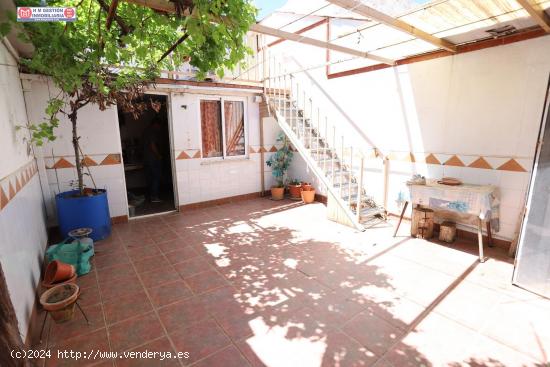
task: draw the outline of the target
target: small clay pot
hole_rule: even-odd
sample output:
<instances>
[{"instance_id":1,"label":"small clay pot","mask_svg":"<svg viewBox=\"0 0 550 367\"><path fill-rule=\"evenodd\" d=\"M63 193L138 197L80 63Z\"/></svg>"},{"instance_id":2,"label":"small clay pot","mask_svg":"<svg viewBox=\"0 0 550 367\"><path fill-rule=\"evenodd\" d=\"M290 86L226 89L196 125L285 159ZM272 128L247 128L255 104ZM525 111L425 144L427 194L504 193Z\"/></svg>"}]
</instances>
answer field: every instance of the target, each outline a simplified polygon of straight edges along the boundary
<instances>
[{"instance_id":1,"label":"small clay pot","mask_svg":"<svg viewBox=\"0 0 550 367\"><path fill-rule=\"evenodd\" d=\"M76 274L74 266L62 262L57 260L52 260L48 265L45 272L44 279L44 283L48 284L52 284L62 282L71 278Z\"/></svg>"},{"instance_id":2,"label":"small clay pot","mask_svg":"<svg viewBox=\"0 0 550 367\"><path fill-rule=\"evenodd\" d=\"M290 185L288 186L289 188L290 198L293 199L298 199L298 201L301 197L301 193L300 195L302 189L301 185Z\"/></svg>"},{"instance_id":3,"label":"small clay pot","mask_svg":"<svg viewBox=\"0 0 550 367\"><path fill-rule=\"evenodd\" d=\"M53 319L58 323L65 322L73 318L75 304L80 292L79 286L75 284L64 284L55 286L49 289L42 294L40 298L40 302L43 308L50 313Z\"/></svg>"},{"instance_id":4,"label":"small clay pot","mask_svg":"<svg viewBox=\"0 0 550 367\"><path fill-rule=\"evenodd\" d=\"M312 189L312 187L311 183L307 182L302 182L301 185L302 190L308 190Z\"/></svg>"},{"instance_id":5,"label":"small clay pot","mask_svg":"<svg viewBox=\"0 0 550 367\"><path fill-rule=\"evenodd\" d=\"M53 287L58 285L71 284L76 284L77 276L76 272L72 277L64 281L56 283L48 283L45 281L44 281L41 283L44 288L49 289Z\"/></svg>"},{"instance_id":6,"label":"small clay pot","mask_svg":"<svg viewBox=\"0 0 550 367\"><path fill-rule=\"evenodd\" d=\"M301 192L301 196L304 203L307 204L314 202L315 198L315 191L314 189L310 187L308 190L302 190Z\"/></svg>"},{"instance_id":7,"label":"small clay pot","mask_svg":"<svg viewBox=\"0 0 550 367\"><path fill-rule=\"evenodd\" d=\"M284 199L284 187L272 187L271 190L271 196L272 200L280 200Z\"/></svg>"}]
</instances>

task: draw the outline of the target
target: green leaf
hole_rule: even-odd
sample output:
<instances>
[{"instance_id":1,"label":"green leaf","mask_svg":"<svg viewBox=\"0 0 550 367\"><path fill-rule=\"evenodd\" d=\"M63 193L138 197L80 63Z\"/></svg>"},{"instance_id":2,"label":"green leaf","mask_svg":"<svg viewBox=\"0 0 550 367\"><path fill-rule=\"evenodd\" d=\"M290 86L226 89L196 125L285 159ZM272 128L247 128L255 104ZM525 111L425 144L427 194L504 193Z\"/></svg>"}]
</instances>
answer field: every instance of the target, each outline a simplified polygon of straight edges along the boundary
<instances>
[{"instance_id":1,"label":"green leaf","mask_svg":"<svg viewBox=\"0 0 550 367\"><path fill-rule=\"evenodd\" d=\"M3 22L1 23L0 24L0 37L4 37L5 36L10 32L11 28L11 24L7 22Z\"/></svg>"}]
</instances>

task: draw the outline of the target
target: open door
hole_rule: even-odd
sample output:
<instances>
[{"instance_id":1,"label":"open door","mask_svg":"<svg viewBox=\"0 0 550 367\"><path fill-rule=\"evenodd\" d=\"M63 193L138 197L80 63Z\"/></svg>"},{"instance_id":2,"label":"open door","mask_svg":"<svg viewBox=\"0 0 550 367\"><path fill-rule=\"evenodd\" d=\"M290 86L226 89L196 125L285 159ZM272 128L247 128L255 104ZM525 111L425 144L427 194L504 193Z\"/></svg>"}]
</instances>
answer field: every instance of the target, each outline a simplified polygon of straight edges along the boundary
<instances>
[{"instance_id":1,"label":"open door","mask_svg":"<svg viewBox=\"0 0 550 367\"><path fill-rule=\"evenodd\" d=\"M128 199L130 218L175 211L175 201L171 153L171 145L168 110L168 96L148 94L141 99L150 107L136 119L133 115L119 109L119 123L125 175L126 188ZM152 106L157 106L156 111Z\"/></svg>"},{"instance_id":2,"label":"open door","mask_svg":"<svg viewBox=\"0 0 550 367\"><path fill-rule=\"evenodd\" d=\"M525 289L546 297L550 298L550 115L548 111L550 102L549 98L550 80L546 96L544 112L539 137L537 154L531 180L526 215L523 223L519 241L517 258L514 272L513 283Z\"/></svg>"}]
</instances>

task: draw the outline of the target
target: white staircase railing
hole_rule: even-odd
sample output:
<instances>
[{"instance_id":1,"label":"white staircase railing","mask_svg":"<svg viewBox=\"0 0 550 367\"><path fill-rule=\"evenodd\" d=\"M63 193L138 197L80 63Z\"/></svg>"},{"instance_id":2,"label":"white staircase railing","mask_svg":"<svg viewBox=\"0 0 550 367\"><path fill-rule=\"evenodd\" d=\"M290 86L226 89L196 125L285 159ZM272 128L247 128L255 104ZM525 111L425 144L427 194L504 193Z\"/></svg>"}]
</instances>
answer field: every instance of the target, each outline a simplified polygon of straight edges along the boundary
<instances>
[{"instance_id":1,"label":"white staircase railing","mask_svg":"<svg viewBox=\"0 0 550 367\"><path fill-rule=\"evenodd\" d=\"M271 56L264 58L264 92L269 108L274 114L280 126L317 178L321 181L353 226L358 229L363 230L361 222L375 215L381 214L385 216L385 210L377 206L372 199L367 197L363 185L363 176L365 156L346 141L345 136L347 132L342 132L337 125L330 123L328 117L321 113L320 107L316 105L294 75L285 71L284 63ZM358 166L357 170L354 165Z\"/></svg>"}]
</instances>

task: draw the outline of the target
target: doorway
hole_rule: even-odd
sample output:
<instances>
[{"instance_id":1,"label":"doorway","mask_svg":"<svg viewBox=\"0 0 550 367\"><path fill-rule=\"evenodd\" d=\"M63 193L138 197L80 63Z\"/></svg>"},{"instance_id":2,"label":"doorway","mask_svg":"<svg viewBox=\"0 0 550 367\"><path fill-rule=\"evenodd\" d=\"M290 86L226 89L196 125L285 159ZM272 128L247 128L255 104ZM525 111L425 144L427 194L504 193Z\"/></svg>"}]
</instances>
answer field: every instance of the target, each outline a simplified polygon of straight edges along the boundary
<instances>
[{"instance_id":1,"label":"doorway","mask_svg":"<svg viewBox=\"0 0 550 367\"><path fill-rule=\"evenodd\" d=\"M513 283L523 288L548 298L550 298L550 143L550 115L549 111L550 105L550 78L549 80L542 122L538 140L538 149L530 184L526 215L523 223L518 246L518 252L514 272Z\"/></svg>"},{"instance_id":2,"label":"doorway","mask_svg":"<svg viewBox=\"0 0 550 367\"><path fill-rule=\"evenodd\" d=\"M128 199L128 210L130 218L168 212L175 210L175 202L171 153L171 144L168 113L168 98L164 95L151 95L147 94L135 102L146 102L147 108L137 119L131 114L118 109L119 123L127 195Z\"/></svg>"}]
</instances>

